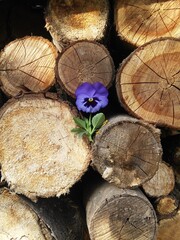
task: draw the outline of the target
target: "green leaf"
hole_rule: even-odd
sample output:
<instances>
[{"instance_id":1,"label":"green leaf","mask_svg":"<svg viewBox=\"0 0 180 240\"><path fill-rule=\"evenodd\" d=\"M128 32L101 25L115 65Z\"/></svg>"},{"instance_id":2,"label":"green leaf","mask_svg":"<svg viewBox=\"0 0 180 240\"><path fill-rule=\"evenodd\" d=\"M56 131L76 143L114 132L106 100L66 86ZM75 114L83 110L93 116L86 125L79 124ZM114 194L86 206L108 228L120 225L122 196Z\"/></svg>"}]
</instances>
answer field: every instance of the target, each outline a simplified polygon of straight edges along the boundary
<instances>
[{"instance_id":1,"label":"green leaf","mask_svg":"<svg viewBox=\"0 0 180 240\"><path fill-rule=\"evenodd\" d=\"M85 134L88 135L87 131L81 128L74 128L70 131L73 132L79 136L80 137L81 137Z\"/></svg>"},{"instance_id":2,"label":"green leaf","mask_svg":"<svg viewBox=\"0 0 180 240\"><path fill-rule=\"evenodd\" d=\"M94 129L96 129L100 128L103 124L105 120L105 115L103 113L99 113L95 115L92 119L92 124Z\"/></svg>"},{"instance_id":3,"label":"green leaf","mask_svg":"<svg viewBox=\"0 0 180 240\"><path fill-rule=\"evenodd\" d=\"M76 123L76 125L84 129L86 129L86 122L83 120L79 118L73 118L75 123Z\"/></svg>"}]
</instances>

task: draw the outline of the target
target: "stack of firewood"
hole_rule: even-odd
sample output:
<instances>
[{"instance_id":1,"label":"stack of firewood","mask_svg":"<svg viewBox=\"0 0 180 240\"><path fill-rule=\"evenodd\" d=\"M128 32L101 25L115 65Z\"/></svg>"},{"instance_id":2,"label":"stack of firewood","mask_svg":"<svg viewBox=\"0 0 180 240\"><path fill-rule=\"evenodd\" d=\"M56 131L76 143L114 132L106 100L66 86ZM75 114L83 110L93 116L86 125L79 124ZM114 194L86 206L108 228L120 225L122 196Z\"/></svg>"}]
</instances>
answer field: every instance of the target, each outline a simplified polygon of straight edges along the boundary
<instances>
[{"instance_id":1,"label":"stack of firewood","mask_svg":"<svg viewBox=\"0 0 180 240\"><path fill-rule=\"evenodd\" d=\"M179 206L180 194L180 92L179 68L180 52L180 0L159 1L107 0L50 0L41 4L30 1L15 6L11 1L1 1L2 20L8 21L6 26L0 24L0 28L4 34L0 39L2 49L0 53L0 85L1 89L0 102L0 155L1 177L0 204L0 240L13 239L53 239L60 240L71 239L114 240L118 239L127 240L180 240L180 232L178 228L180 221L180 210ZM108 121L97 131L91 144L85 136L81 138L70 131L77 126L73 118L84 115L77 110L75 103L75 90L84 82L92 83L101 82L109 91L109 104L103 111ZM31 32L21 26L30 24L33 16L40 20L43 31ZM33 21L35 30L38 22ZM20 22L16 25L15 18Z\"/></svg>"}]
</instances>

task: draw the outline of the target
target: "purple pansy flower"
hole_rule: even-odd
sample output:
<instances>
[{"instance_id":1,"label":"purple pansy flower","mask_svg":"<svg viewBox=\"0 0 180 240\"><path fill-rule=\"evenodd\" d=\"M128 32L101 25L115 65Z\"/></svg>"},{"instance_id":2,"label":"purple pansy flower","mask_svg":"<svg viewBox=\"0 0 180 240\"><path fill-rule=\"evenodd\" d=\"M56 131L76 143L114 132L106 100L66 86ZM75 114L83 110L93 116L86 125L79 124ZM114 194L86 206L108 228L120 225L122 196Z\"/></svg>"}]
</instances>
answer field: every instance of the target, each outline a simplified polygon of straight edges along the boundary
<instances>
[{"instance_id":1,"label":"purple pansy flower","mask_svg":"<svg viewBox=\"0 0 180 240\"><path fill-rule=\"evenodd\" d=\"M87 113L94 113L105 107L108 103L108 92L106 88L102 83L98 82L92 84L87 82L85 82L78 87L75 93L76 97L76 105L78 109L79 110L80 110Z\"/></svg>"}]
</instances>

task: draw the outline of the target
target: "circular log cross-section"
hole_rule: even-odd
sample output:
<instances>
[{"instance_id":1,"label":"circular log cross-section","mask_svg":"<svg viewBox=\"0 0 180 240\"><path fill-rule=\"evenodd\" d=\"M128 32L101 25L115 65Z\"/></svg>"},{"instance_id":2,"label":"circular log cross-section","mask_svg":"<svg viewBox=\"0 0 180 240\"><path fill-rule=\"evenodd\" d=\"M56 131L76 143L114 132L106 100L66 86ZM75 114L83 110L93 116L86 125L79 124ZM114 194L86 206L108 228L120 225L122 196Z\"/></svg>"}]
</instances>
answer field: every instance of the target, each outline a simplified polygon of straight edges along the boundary
<instances>
[{"instance_id":1,"label":"circular log cross-section","mask_svg":"<svg viewBox=\"0 0 180 240\"><path fill-rule=\"evenodd\" d=\"M158 198L155 202L155 206L156 212L158 216L159 219L167 218L171 218L176 215L177 212L179 207L179 200L176 196L172 195L167 195L169 196L165 196Z\"/></svg>"},{"instance_id":2,"label":"circular log cross-section","mask_svg":"<svg viewBox=\"0 0 180 240\"><path fill-rule=\"evenodd\" d=\"M9 43L0 54L0 81L2 90L8 95L14 97L24 94L22 93L33 92L37 93L39 92L43 92L50 88L55 82L55 65L57 56L57 52L55 47L49 40L39 37L28 36L23 38L17 39Z\"/></svg>"},{"instance_id":3,"label":"circular log cross-section","mask_svg":"<svg viewBox=\"0 0 180 240\"><path fill-rule=\"evenodd\" d=\"M167 195L171 192L173 191L175 184L175 178L174 174L173 169L164 162L160 162L159 165L159 167L155 174L149 181L145 182L142 186L147 195L151 196L152 197L158 197Z\"/></svg>"},{"instance_id":4,"label":"circular log cross-section","mask_svg":"<svg viewBox=\"0 0 180 240\"><path fill-rule=\"evenodd\" d=\"M95 137L95 142L93 145L93 159L92 161L93 165L106 181L113 183L120 188L124 188L137 186L145 182L153 177L158 168L159 163L161 159L162 150L160 142L160 131L152 126L142 121L129 117L122 116L118 116L109 120L107 124L99 130Z\"/></svg>"},{"instance_id":5,"label":"circular log cross-section","mask_svg":"<svg viewBox=\"0 0 180 240\"><path fill-rule=\"evenodd\" d=\"M51 232L47 226L45 224L31 208L25 201L21 199L18 195L10 193L8 190L3 189L3 191L1 188L0 199L0 239L3 240L8 240L13 239L11 240L19 239L24 240L28 239L35 240L35 239L42 240L52 240L54 239L51 234Z\"/></svg>"},{"instance_id":6,"label":"circular log cross-section","mask_svg":"<svg viewBox=\"0 0 180 240\"><path fill-rule=\"evenodd\" d=\"M152 206L144 194L138 190L123 190L116 187L106 182L103 183L103 184L95 186L92 191L87 198L86 203L86 214L87 224L91 240L105 240L103 239L114 240L124 239L129 240L131 239L136 240L155 240L157 227L156 223L157 221L155 212Z\"/></svg>"},{"instance_id":7,"label":"circular log cross-section","mask_svg":"<svg viewBox=\"0 0 180 240\"><path fill-rule=\"evenodd\" d=\"M101 44L93 42L85 41L81 41L73 44L62 53L58 61L57 67L58 77L59 84L62 86L67 93L74 97L75 92L78 86L84 82L88 82L92 83L99 82L103 83L106 87L110 87L111 84L114 77L114 66L113 61L107 49Z\"/></svg>"},{"instance_id":8,"label":"circular log cross-section","mask_svg":"<svg viewBox=\"0 0 180 240\"><path fill-rule=\"evenodd\" d=\"M50 33L53 39L54 43L60 52L64 46L72 42L77 42L75 41L82 40L99 41L104 37L106 29L109 16L109 4L108 0L66 0L62 1L56 0L50 0L46 10L46 14L45 18L46 22L46 28Z\"/></svg>"},{"instance_id":9,"label":"circular log cross-section","mask_svg":"<svg viewBox=\"0 0 180 240\"><path fill-rule=\"evenodd\" d=\"M147 42L157 38L164 37L171 37L180 38L180 31L179 27L180 21L179 14L180 16L180 7L179 9L180 1L178 0L165 0L167 1L161 0L157 1L147 0L146 1L142 0L117 0L114 11L115 15L115 23L117 32L120 37L130 43L136 46L140 46Z\"/></svg>"},{"instance_id":10,"label":"circular log cross-section","mask_svg":"<svg viewBox=\"0 0 180 240\"><path fill-rule=\"evenodd\" d=\"M149 122L163 126L167 126L178 129L180 128L180 82L179 78L180 70L179 64L180 60L180 40L176 39L167 38L165 39L155 40L144 45L135 50L129 57L124 60L118 71L117 77L116 79L117 83L116 87L118 96L120 101L126 109L128 111L132 114Z\"/></svg>"},{"instance_id":11,"label":"circular log cross-section","mask_svg":"<svg viewBox=\"0 0 180 240\"><path fill-rule=\"evenodd\" d=\"M16 100L12 99L7 102L1 110L0 115L0 150L1 156L0 160L2 171L2 176L14 191L23 194L35 201L37 197L45 197L58 196L68 192L70 187L79 180L88 167L90 160L90 153L89 146L85 139L80 139L70 131L76 126L73 120L75 115L74 108L70 107L67 103L50 98L50 96L45 97L39 94L25 96Z\"/></svg>"}]
</instances>

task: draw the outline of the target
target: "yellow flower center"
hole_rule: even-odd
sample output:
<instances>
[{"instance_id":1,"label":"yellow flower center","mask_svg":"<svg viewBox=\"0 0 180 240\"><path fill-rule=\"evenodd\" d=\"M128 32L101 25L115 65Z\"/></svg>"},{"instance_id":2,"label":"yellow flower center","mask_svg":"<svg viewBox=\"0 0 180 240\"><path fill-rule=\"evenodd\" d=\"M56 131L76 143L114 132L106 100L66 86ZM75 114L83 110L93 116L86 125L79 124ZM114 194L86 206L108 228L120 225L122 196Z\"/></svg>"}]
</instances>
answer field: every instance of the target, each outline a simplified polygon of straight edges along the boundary
<instances>
[{"instance_id":1,"label":"yellow flower center","mask_svg":"<svg viewBox=\"0 0 180 240\"><path fill-rule=\"evenodd\" d=\"M93 98L89 98L88 100L89 102L93 102L94 99Z\"/></svg>"}]
</instances>

